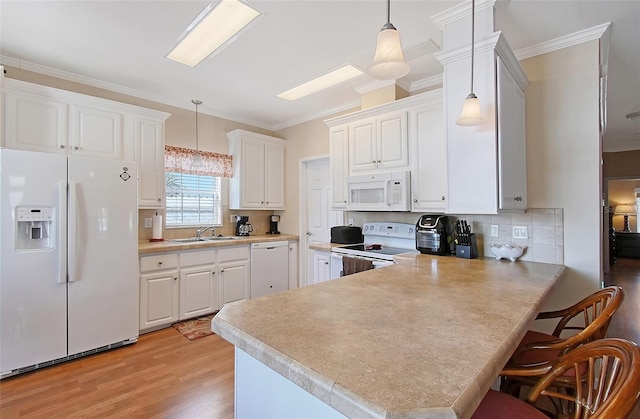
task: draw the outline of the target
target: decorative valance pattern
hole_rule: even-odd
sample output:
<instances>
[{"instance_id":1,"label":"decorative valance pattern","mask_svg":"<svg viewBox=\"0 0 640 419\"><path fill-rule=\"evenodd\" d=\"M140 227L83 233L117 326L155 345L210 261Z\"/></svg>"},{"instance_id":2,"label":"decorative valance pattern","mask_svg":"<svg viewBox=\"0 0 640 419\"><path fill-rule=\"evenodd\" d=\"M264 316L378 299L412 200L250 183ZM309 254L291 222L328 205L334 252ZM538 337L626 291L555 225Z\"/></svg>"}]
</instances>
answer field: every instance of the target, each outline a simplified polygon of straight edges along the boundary
<instances>
[{"instance_id":1,"label":"decorative valance pattern","mask_svg":"<svg viewBox=\"0 0 640 419\"><path fill-rule=\"evenodd\" d=\"M204 175L229 178L232 177L232 156L230 155L204 151L200 151L203 167L192 167L191 163L196 152L196 150L167 145L165 148L165 171L189 174Z\"/></svg>"}]
</instances>

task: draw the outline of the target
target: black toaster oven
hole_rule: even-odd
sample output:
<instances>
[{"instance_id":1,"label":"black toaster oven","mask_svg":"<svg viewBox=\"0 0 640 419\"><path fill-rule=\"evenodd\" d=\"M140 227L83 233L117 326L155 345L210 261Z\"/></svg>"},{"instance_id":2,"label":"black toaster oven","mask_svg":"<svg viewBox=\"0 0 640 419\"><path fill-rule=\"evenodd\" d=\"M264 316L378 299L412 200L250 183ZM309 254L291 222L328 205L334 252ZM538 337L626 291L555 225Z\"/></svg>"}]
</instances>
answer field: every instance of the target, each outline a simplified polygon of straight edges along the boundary
<instances>
[{"instance_id":1,"label":"black toaster oven","mask_svg":"<svg viewBox=\"0 0 640 419\"><path fill-rule=\"evenodd\" d=\"M449 220L448 216L444 215L424 214L417 220L415 232L416 236L416 250L423 254L446 255L451 254L451 244L453 227Z\"/></svg>"}]
</instances>

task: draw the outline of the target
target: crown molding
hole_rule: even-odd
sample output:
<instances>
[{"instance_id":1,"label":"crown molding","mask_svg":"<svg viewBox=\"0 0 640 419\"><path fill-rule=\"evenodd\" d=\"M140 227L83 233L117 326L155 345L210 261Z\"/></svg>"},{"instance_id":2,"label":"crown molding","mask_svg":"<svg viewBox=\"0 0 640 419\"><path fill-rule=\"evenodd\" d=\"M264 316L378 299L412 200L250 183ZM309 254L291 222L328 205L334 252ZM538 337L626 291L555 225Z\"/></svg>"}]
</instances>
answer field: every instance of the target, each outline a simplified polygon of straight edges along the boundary
<instances>
[{"instance_id":1,"label":"crown molding","mask_svg":"<svg viewBox=\"0 0 640 419\"><path fill-rule=\"evenodd\" d=\"M424 89L437 86L443 86L443 73L441 73L436 75L419 80L415 81L411 83L409 92L413 92Z\"/></svg>"},{"instance_id":2,"label":"crown molding","mask_svg":"<svg viewBox=\"0 0 640 419\"><path fill-rule=\"evenodd\" d=\"M603 24L599 25L566 35L547 41L527 47L515 51L515 55L518 60L521 60L569 47L589 41L599 39L606 35L611 25L611 21Z\"/></svg>"},{"instance_id":3,"label":"crown molding","mask_svg":"<svg viewBox=\"0 0 640 419\"><path fill-rule=\"evenodd\" d=\"M432 16L431 19L440 29L444 29L446 25L471 15L470 1L465 1ZM492 8L494 7L496 0L478 0L475 5L475 11L479 12L485 9Z\"/></svg>"},{"instance_id":4,"label":"crown molding","mask_svg":"<svg viewBox=\"0 0 640 419\"><path fill-rule=\"evenodd\" d=\"M399 80L391 79L389 80L377 80L355 87L355 91L360 94L364 94L386 87L397 84Z\"/></svg>"}]
</instances>

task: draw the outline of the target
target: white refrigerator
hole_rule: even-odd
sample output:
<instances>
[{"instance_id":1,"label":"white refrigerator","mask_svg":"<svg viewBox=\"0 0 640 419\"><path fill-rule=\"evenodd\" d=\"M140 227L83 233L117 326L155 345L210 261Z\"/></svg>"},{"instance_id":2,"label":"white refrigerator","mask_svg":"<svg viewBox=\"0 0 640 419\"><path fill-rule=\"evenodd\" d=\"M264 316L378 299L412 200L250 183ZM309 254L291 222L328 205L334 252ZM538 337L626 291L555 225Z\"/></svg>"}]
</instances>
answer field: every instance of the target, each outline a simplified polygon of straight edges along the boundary
<instances>
[{"instance_id":1,"label":"white refrigerator","mask_svg":"<svg viewBox=\"0 0 640 419\"><path fill-rule=\"evenodd\" d=\"M137 209L137 186L136 163L8 149L0 150L0 378L136 341L138 336Z\"/></svg>"}]
</instances>

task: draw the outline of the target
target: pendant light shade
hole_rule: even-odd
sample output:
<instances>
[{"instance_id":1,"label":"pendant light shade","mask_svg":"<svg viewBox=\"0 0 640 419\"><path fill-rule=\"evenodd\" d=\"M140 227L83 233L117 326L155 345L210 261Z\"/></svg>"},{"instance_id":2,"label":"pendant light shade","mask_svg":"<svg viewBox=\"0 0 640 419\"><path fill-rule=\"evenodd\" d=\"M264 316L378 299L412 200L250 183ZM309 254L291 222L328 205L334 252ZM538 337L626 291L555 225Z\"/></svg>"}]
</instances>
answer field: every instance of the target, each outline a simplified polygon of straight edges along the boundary
<instances>
[{"instance_id":1,"label":"pendant light shade","mask_svg":"<svg viewBox=\"0 0 640 419\"><path fill-rule=\"evenodd\" d=\"M484 121L481 114L479 101L475 94L470 93L464 101L462 110L461 114L459 118L456 122L457 125L464 126L470 126L481 125Z\"/></svg>"},{"instance_id":2,"label":"pendant light shade","mask_svg":"<svg viewBox=\"0 0 640 419\"><path fill-rule=\"evenodd\" d=\"M192 102L196 107L195 114L195 122L196 144L196 152L193 157L191 164L192 167L203 167L202 158L199 151L198 128L198 105L202 104L202 101L194 99Z\"/></svg>"},{"instance_id":3,"label":"pendant light shade","mask_svg":"<svg viewBox=\"0 0 640 419\"><path fill-rule=\"evenodd\" d=\"M474 126L483 124L484 120L481 113L480 104L478 98L473 92L474 61L474 30L475 0L472 0L471 19L471 83L470 92L463 104L463 108L460 116L456 123L457 125L464 126Z\"/></svg>"},{"instance_id":4,"label":"pendant light shade","mask_svg":"<svg viewBox=\"0 0 640 419\"><path fill-rule=\"evenodd\" d=\"M404 58L400 38L400 34L390 22L390 0L387 0L387 22L378 33L376 49L373 61L367 71L370 76L379 79L395 79L403 77L408 74L410 70L410 66Z\"/></svg>"}]
</instances>

